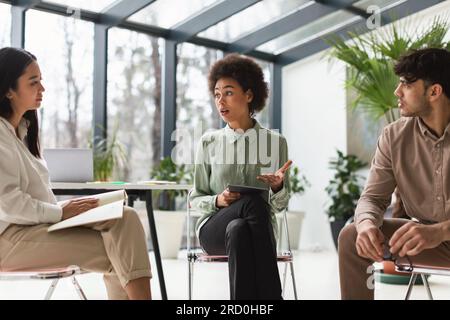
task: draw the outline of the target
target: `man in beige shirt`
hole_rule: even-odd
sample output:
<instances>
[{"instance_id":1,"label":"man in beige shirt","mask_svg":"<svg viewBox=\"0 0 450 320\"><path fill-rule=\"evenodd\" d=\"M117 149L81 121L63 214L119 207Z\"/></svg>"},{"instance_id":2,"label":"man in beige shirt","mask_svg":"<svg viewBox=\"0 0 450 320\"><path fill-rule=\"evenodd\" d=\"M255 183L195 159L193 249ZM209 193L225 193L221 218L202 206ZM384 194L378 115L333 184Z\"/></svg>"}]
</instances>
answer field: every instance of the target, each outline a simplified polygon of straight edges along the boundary
<instances>
[{"instance_id":1,"label":"man in beige shirt","mask_svg":"<svg viewBox=\"0 0 450 320\"><path fill-rule=\"evenodd\" d=\"M397 260L410 259L413 264L424 264L450 268L450 97L450 52L442 49L423 49L402 57L395 66L395 73L401 78L395 93L402 118L385 127L379 139L366 185L355 212L355 222L343 229L339 238L339 258L341 293L343 299L374 299L374 288L371 275L371 263L383 261L383 250ZM399 219L383 219L384 212L390 203L392 194L396 186L400 192L406 214L415 220Z\"/></svg>"}]
</instances>

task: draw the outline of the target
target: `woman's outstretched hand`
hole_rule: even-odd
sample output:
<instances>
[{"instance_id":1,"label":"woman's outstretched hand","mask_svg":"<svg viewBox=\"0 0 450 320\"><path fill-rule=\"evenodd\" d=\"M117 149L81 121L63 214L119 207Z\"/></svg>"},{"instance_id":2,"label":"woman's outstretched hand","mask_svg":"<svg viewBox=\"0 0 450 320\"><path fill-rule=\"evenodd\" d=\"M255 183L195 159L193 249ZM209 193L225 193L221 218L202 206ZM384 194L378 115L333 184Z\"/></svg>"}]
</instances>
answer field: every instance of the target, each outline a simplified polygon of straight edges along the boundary
<instances>
[{"instance_id":1,"label":"woman's outstretched hand","mask_svg":"<svg viewBox=\"0 0 450 320\"><path fill-rule=\"evenodd\" d=\"M94 208L98 206L98 201L100 201L96 198L82 198L80 199L75 199L68 201L64 204L62 208L63 210L62 220L65 220L75 216L79 214Z\"/></svg>"},{"instance_id":2,"label":"woman's outstretched hand","mask_svg":"<svg viewBox=\"0 0 450 320\"><path fill-rule=\"evenodd\" d=\"M289 168L292 164L292 160L288 160L283 166L274 173L268 174L264 174L257 176L257 179L260 180L269 185L273 192L276 193L282 189L285 173Z\"/></svg>"}]
</instances>

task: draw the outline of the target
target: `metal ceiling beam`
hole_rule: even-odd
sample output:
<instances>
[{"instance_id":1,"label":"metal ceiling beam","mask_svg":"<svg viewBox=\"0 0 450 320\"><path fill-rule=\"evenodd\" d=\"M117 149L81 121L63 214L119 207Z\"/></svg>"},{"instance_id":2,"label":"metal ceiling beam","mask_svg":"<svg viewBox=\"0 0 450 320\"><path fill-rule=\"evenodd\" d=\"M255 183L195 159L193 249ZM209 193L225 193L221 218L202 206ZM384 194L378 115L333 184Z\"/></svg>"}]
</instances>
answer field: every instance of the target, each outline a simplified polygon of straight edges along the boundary
<instances>
[{"instance_id":1,"label":"metal ceiling beam","mask_svg":"<svg viewBox=\"0 0 450 320\"><path fill-rule=\"evenodd\" d=\"M328 36L339 36L345 39L349 39L348 32L351 31L363 34L371 30L367 27L365 19L360 18L350 22L350 23L330 32L326 35L316 38L280 53L277 57L276 62L286 65L297 61L326 49L329 48L329 44L323 40ZM425 1L411 0L407 0L391 8L386 9L381 12L381 18L386 21L394 21L408 16L432 6L440 3L446 0L429 0Z\"/></svg>"},{"instance_id":2,"label":"metal ceiling beam","mask_svg":"<svg viewBox=\"0 0 450 320\"><path fill-rule=\"evenodd\" d=\"M365 19L369 18L370 14L363 10L359 8L353 6L353 4L358 1L348 0L313 0L316 2L336 9L341 10L341 9L353 14L360 16Z\"/></svg>"},{"instance_id":3,"label":"metal ceiling beam","mask_svg":"<svg viewBox=\"0 0 450 320\"><path fill-rule=\"evenodd\" d=\"M154 2L156 0L134 0L132 1L123 0L113 3L112 5L101 12L100 13L101 16L100 23L112 27L117 25L124 21L129 17L135 13L141 10Z\"/></svg>"},{"instance_id":4,"label":"metal ceiling beam","mask_svg":"<svg viewBox=\"0 0 450 320\"><path fill-rule=\"evenodd\" d=\"M247 8L262 0L242 0L238 1L232 0L224 0L199 13L193 17L174 26L172 31L173 35L172 38L177 40L179 42L183 42L200 32L222 21Z\"/></svg>"},{"instance_id":5,"label":"metal ceiling beam","mask_svg":"<svg viewBox=\"0 0 450 320\"><path fill-rule=\"evenodd\" d=\"M11 5L23 8L26 10L32 8L42 2L41 0L12 0L14 1L10 1Z\"/></svg>"}]
</instances>

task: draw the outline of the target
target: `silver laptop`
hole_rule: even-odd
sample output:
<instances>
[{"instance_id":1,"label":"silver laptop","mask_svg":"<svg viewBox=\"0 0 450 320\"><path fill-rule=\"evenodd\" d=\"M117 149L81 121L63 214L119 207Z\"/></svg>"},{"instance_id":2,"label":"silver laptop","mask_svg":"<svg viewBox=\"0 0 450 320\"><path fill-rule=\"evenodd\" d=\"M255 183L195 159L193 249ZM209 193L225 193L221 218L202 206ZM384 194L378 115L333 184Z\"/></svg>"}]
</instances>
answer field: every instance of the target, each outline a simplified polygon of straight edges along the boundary
<instances>
[{"instance_id":1,"label":"silver laptop","mask_svg":"<svg viewBox=\"0 0 450 320\"><path fill-rule=\"evenodd\" d=\"M92 149L84 149L72 148L70 149L59 148L55 149L43 149L43 155L48 167L51 182L89 182L93 181L93 153Z\"/></svg>"}]
</instances>

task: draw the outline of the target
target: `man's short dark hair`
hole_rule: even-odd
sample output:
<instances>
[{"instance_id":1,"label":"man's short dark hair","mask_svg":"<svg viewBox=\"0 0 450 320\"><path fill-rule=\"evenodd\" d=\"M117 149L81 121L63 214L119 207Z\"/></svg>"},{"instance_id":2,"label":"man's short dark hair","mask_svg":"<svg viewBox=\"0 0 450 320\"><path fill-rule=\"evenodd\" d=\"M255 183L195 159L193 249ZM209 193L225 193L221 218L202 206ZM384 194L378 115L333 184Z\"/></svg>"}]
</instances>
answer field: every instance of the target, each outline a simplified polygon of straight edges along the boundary
<instances>
[{"instance_id":1,"label":"man's short dark hair","mask_svg":"<svg viewBox=\"0 0 450 320\"><path fill-rule=\"evenodd\" d=\"M402 56L396 64L394 68L396 75L404 78L409 84L420 79L424 81L426 86L427 87L434 84L442 85L443 91L447 98L450 98L450 52L444 49L436 48L428 48L426 49L416 50L406 55Z\"/></svg>"},{"instance_id":2,"label":"man's short dark hair","mask_svg":"<svg viewBox=\"0 0 450 320\"><path fill-rule=\"evenodd\" d=\"M260 66L251 59L237 54L230 54L215 63L210 70L208 78L208 84L210 93L214 95L215 86L218 80L222 78L231 78L238 82L244 92L250 89L253 94L253 98L249 105L250 112L253 114L260 111L265 107L265 103L268 96L268 88L267 84L264 80L264 75Z\"/></svg>"}]
</instances>

